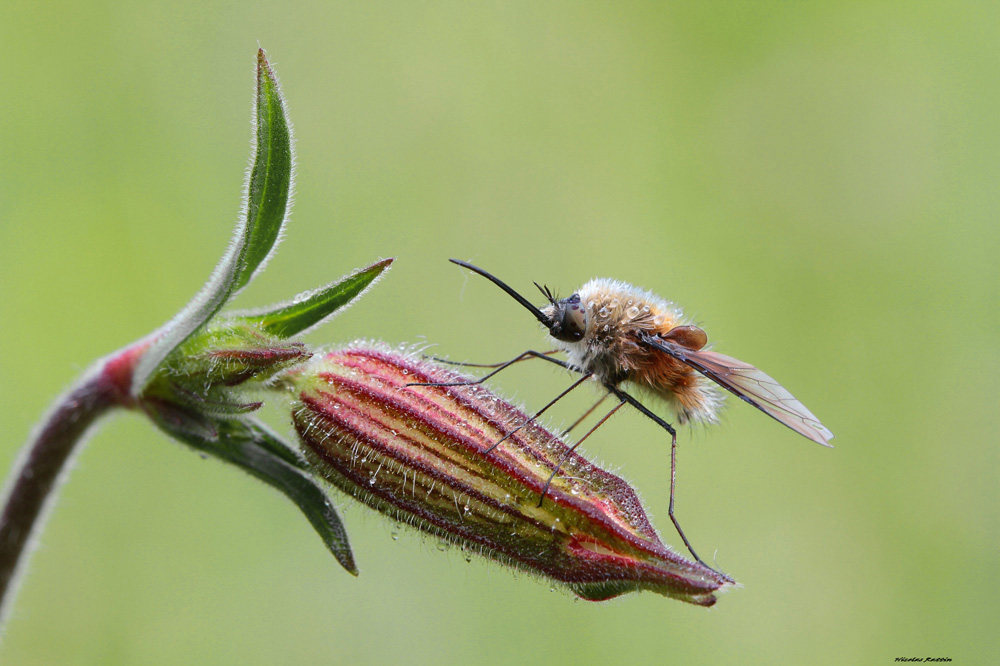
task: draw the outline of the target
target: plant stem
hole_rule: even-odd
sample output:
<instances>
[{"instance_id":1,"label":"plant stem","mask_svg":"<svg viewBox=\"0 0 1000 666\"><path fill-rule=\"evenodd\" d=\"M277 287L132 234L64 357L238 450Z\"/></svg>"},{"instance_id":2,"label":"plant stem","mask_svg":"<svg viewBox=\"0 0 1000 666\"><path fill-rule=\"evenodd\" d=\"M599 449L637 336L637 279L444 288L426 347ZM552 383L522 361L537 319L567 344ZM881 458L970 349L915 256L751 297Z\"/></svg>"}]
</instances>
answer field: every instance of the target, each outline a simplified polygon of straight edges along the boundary
<instances>
[{"instance_id":1,"label":"plant stem","mask_svg":"<svg viewBox=\"0 0 1000 666\"><path fill-rule=\"evenodd\" d=\"M112 407L131 405L128 388L134 362L146 344L141 344L126 349L101 360L57 401L23 450L7 485L0 522L0 627L9 613L20 572L29 553L33 535L38 531L46 509L54 499L59 482L69 468L67 464L84 440L84 435L97 419Z\"/></svg>"}]
</instances>

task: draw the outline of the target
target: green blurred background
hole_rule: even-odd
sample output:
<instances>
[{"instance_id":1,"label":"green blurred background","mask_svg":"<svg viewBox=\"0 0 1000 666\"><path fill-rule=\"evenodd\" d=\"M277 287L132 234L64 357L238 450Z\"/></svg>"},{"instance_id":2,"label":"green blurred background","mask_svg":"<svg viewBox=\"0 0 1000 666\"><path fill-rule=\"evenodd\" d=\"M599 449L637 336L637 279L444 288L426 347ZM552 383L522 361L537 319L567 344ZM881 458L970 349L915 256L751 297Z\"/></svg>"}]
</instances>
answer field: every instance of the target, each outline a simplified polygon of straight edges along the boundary
<instances>
[{"instance_id":1,"label":"green blurred background","mask_svg":"<svg viewBox=\"0 0 1000 666\"><path fill-rule=\"evenodd\" d=\"M593 275L625 279L680 302L724 352L759 365L790 388L836 433L835 450L823 450L743 405L730 405L722 426L681 434L678 515L695 545L743 584L708 611L645 593L598 605L450 549L396 526L339 496L362 576L343 573L291 503L231 468L199 458L130 414L107 421L81 455L43 534L0 650L3 664L594 663L889 664L897 657L948 657L961 664L998 663L998 410L1000 257L1000 14L995 3L648 3L36 2L5 0L0 9L0 468L7 470L45 406L92 360L146 334L173 314L205 280L229 238L247 162L254 50L265 46L283 83L297 137L297 202L282 250L238 305L263 305L330 280L379 257L398 256L394 270L360 304L309 338L318 345L365 338L428 343L452 358L495 362L546 344L534 320L492 285L447 263L449 256L474 261L531 295L533 279L568 292ZM616 469L639 488L667 543L679 544L666 516L669 452L662 433L635 413L621 413L587 443L586 454ZM524 364L495 385L531 407L569 383L556 369ZM592 398L582 394L551 421L569 422Z\"/></svg>"}]
</instances>

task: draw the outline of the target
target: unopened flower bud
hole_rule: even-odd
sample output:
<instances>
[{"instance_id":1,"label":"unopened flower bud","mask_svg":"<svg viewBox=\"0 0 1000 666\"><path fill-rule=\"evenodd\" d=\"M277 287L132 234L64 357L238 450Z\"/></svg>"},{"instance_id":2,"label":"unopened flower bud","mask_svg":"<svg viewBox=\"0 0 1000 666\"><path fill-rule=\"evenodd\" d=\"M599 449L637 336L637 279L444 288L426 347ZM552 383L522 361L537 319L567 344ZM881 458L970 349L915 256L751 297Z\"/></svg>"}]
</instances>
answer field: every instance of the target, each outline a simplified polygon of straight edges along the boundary
<instances>
[{"instance_id":1,"label":"unopened flower bud","mask_svg":"<svg viewBox=\"0 0 1000 666\"><path fill-rule=\"evenodd\" d=\"M430 361L380 347L357 345L316 358L289 374L297 395L292 416L304 450L315 470L339 488L391 518L488 557L562 583L583 599L604 600L630 591L648 590L706 607L716 602L713 592L731 582L721 574L677 555L662 543L647 518L636 495L625 481L587 461L538 424L529 423L491 450L498 441L530 418L483 386L411 386L462 381L462 377ZM540 504L545 484L558 466L559 470Z\"/></svg>"},{"instance_id":2,"label":"unopened flower bud","mask_svg":"<svg viewBox=\"0 0 1000 666\"><path fill-rule=\"evenodd\" d=\"M302 342L289 342L262 332L251 324L236 320L222 319L190 337L172 353L137 398L137 404L159 425L169 432L182 437L192 435L201 440L213 441L218 437L217 418L225 419L255 411L263 405L251 391L281 372L310 358L311 354Z\"/></svg>"},{"instance_id":3,"label":"unopened flower bud","mask_svg":"<svg viewBox=\"0 0 1000 666\"><path fill-rule=\"evenodd\" d=\"M171 369L173 375L193 387L221 386L226 387L236 386L249 380L265 381L279 372L307 359L312 355L301 342L288 341L263 333L249 323L224 319L184 343L180 348Z\"/></svg>"}]
</instances>

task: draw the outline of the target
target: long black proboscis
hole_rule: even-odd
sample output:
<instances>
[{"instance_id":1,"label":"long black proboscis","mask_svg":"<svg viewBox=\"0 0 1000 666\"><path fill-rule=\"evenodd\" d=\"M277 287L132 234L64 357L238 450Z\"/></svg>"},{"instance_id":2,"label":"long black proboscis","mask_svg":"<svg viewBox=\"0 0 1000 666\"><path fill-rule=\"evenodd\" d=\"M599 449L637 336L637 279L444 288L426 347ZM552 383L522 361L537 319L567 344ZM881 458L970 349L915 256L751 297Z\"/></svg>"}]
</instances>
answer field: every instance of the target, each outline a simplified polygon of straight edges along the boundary
<instances>
[{"instance_id":1,"label":"long black proboscis","mask_svg":"<svg viewBox=\"0 0 1000 666\"><path fill-rule=\"evenodd\" d=\"M503 290L528 310L544 325L548 328L551 328L551 323L545 315L536 307L512 288L498 278L479 268L466 262L454 259L450 259L451 262L468 269L488 279Z\"/></svg>"}]
</instances>

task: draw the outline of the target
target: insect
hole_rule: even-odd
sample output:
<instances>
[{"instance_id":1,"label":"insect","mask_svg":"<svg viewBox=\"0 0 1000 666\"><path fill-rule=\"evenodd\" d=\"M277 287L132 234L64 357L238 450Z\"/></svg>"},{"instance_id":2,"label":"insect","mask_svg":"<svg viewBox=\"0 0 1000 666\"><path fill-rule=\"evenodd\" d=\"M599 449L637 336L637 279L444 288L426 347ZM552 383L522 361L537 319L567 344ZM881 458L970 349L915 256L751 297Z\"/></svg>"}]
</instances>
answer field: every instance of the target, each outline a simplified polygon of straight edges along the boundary
<instances>
[{"instance_id":1,"label":"insect","mask_svg":"<svg viewBox=\"0 0 1000 666\"><path fill-rule=\"evenodd\" d=\"M827 446L834 435L800 402L766 373L740 360L706 349L708 338L704 330L687 322L679 308L655 295L625 283L607 279L593 279L567 298L557 299L550 290L535 283L549 303L540 309L494 275L468 263L454 259L450 261L489 279L534 315L568 359L564 362L545 353L529 351L508 362L491 366L496 369L474 383L482 382L512 364L530 357L540 358L582 374L581 378L531 418L535 419L557 401L589 378L598 381L608 392L571 429L610 396L618 398L618 404L575 444L575 448L624 404L629 403L668 432L671 438L670 518L691 554L703 565L674 516L676 468L676 430L621 387L626 386L665 401L681 424L691 422L716 423L725 390L814 442Z\"/></svg>"}]
</instances>

